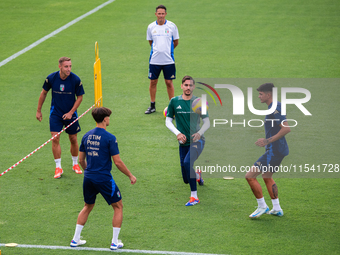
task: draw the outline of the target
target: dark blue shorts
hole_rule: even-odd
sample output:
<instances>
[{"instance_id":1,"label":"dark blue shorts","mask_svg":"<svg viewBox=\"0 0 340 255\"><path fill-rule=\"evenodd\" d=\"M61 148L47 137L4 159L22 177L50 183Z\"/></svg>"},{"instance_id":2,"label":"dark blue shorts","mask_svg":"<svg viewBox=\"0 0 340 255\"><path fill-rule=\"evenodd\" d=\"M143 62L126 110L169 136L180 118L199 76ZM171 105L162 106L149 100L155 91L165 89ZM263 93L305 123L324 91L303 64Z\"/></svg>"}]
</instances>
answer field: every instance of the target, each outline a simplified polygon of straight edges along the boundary
<instances>
[{"instance_id":1,"label":"dark blue shorts","mask_svg":"<svg viewBox=\"0 0 340 255\"><path fill-rule=\"evenodd\" d=\"M83 194L85 203L90 204L94 204L96 200L96 196L99 192L100 193L109 205L110 205L119 201L122 199L118 186L116 185L114 180L107 181L99 183L94 183L91 179L84 177L83 186Z\"/></svg>"},{"instance_id":2,"label":"dark blue shorts","mask_svg":"<svg viewBox=\"0 0 340 255\"><path fill-rule=\"evenodd\" d=\"M63 120L61 116L53 115L55 114L50 115L49 123L50 125L50 132L59 132L63 129L64 125L65 127L72 123L76 118L77 120L77 115L78 114L74 113L71 120ZM81 129L78 121L76 121L76 122L64 131L69 134L71 134L69 135L75 134L81 131Z\"/></svg>"},{"instance_id":3,"label":"dark blue shorts","mask_svg":"<svg viewBox=\"0 0 340 255\"><path fill-rule=\"evenodd\" d=\"M254 164L254 166L256 166L263 172L273 172L273 173L277 172L280 165L282 161L285 156L279 155L274 155L272 151L271 150L267 150Z\"/></svg>"},{"instance_id":4,"label":"dark blue shorts","mask_svg":"<svg viewBox=\"0 0 340 255\"><path fill-rule=\"evenodd\" d=\"M149 64L149 73L148 77L151 81L152 80L158 79L159 76L161 71L163 70L164 79L169 80L177 79L176 78L176 71L175 64L165 65L155 65Z\"/></svg>"}]
</instances>

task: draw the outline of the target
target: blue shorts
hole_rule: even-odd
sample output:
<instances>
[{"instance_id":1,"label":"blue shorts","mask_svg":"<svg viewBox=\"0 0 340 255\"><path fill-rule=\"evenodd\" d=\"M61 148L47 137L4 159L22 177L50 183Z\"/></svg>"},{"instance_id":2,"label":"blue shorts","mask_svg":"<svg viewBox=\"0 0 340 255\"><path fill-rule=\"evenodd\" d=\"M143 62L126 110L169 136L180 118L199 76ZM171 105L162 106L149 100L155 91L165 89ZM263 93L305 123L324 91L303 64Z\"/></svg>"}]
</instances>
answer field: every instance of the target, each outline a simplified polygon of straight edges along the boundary
<instances>
[{"instance_id":1,"label":"blue shorts","mask_svg":"<svg viewBox=\"0 0 340 255\"><path fill-rule=\"evenodd\" d=\"M254 166L258 167L262 172L273 172L273 173L277 172L280 165L282 161L285 156L279 155L274 155L272 151L271 150L267 150L254 164Z\"/></svg>"},{"instance_id":2,"label":"blue shorts","mask_svg":"<svg viewBox=\"0 0 340 255\"><path fill-rule=\"evenodd\" d=\"M149 73L148 77L151 81L152 80L158 79L159 76L161 71L163 70L164 79L169 80L177 79L176 78L176 71L175 64L165 65L155 65L149 64Z\"/></svg>"},{"instance_id":3,"label":"blue shorts","mask_svg":"<svg viewBox=\"0 0 340 255\"><path fill-rule=\"evenodd\" d=\"M55 114L50 115L49 123L50 125L50 132L59 132L63 129L64 125L65 127L72 123L76 118L77 120L77 115L78 114L74 113L71 120L63 120L61 116L53 115ZM64 131L69 134L71 134L69 135L75 134L81 131L81 129L78 121L76 121L76 122Z\"/></svg>"},{"instance_id":4,"label":"blue shorts","mask_svg":"<svg viewBox=\"0 0 340 255\"><path fill-rule=\"evenodd\" d=\"M110 205L119 201L122 199L118 186L116 185L114 180L112 179L109 181L98 183L93 182L91 179L84 177L83 186L83 190L84 202L88 204L94 204L96 200L96 196L99 192L100 193L109 205Z\"/></svg>"}]
</instances>

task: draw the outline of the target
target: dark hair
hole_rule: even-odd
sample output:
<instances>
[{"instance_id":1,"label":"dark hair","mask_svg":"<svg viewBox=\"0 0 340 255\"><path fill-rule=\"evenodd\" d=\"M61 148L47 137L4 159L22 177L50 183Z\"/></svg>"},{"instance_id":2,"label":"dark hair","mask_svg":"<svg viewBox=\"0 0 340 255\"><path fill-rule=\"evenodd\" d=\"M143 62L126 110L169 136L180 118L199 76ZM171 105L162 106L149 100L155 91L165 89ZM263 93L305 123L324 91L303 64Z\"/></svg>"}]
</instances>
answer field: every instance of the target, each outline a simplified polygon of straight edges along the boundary
<instances>
[{"instance_id":1,"label":"dark hair","mask_svg":"<svg viewBox=\"0 0 340 255\"><path fill-rule=\"evenodd\" d=\"M166 13L166 7L164 5L160 5L156 7L156 13L158 9L164 9Z\"/></svg>"},{"instance_id":2,"label":"dark hair","mask_svg":"<svg viewBox=\"0 0 340 255\"><path fill-rule=\"evenodd\" d=\"M263 84L257 88L257 91L262 92L272 92L272 88L274 87L273 83L266 83L264 84Z\"/></svg>"},{"instance_id":3,"label":"dark hair","mask_svg":"<svg viewBox=\"0 0 340 255\"><path fill-rule=\"evenodd\" d=\"M186 80L190 80L193 81L193 85L195 85L195 81L194 80L191 76L187 75L185 76L184 76L182 80L182 85Z\"/></svg>"},{"instance_id":4,"label":"dark hair","mask_svg":"<svg viewBox=\"0 0 340 255\"><path fill-rule=\"evenodd\" d=\"M112 113L113 112L109 109L105 107L97 107L99 108L94 108L92 111L92 115L94 119L97 122L95 123L99 123L103 122L103 121L105 117L109 117Z\"/></svg>"}]
</instances>

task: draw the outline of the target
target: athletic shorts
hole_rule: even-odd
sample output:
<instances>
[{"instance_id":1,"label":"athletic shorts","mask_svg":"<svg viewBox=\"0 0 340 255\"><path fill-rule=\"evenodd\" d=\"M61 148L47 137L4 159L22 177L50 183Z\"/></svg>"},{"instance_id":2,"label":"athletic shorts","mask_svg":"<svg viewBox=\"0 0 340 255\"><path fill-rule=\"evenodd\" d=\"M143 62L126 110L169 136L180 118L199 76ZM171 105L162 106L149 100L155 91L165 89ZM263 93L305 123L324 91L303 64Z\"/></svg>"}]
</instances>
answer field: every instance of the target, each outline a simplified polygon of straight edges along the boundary
<instances>
[{"instance_id":1,"label":"athletic shorts","mask_svg":"<svg viewBox=\"0 0 340 255\"><path fill-rule=\"evenodd\" d=\"M119 202L122 198L118 187L113 179L99 183L94 183L91 179L84 177L83 186L83 190L84 202L88 204L93 204L95 203L97 194L100 193L109 205L113 203Z\"/></svg>"},{"instance_id":2,"label":"athletic shorts","mask_svg":"<svg viewBox=\"0 0 340 255\"><path fill-rule=\"evenodd\" d=\"M273 172L273 173L277 172L280 165L282 161L285 156L279 155L274 155L272 151L271 150L267 150L254 164L254 166L258 167L262 172Z\"/></svg>"},{"instance_id":3,"label":"athletic shorts","mask_svg":"<svg viewBox=\"0 0 340 255\"><path fill-rule=\"evenodd\" d=\"M159 79L158 78L159 76L161 71L163 70L164 79L169 80L177 79L176 78L176 71L175 64L163 65L155 65L149 64L149 74L148 78L151 80Z\"/></svg>"},{"instance_id":4,"label":"athletic shorts","mask_svg":"<svg viewBox=\"0 0 340 255\"><path fill-rule=\"evenodd\" d=\"M63 120L61 116L53 115L55 114L50 115L49 123L50 125L50 132L59 132L63 129L64 125L66 127L70 124L76 119L77 119L77 115L78 114L74 113L71 120ZM81 131L81 129L78 121L77 121L64 131L71 135L75 134Z\"/></svg>"}]
</instances>

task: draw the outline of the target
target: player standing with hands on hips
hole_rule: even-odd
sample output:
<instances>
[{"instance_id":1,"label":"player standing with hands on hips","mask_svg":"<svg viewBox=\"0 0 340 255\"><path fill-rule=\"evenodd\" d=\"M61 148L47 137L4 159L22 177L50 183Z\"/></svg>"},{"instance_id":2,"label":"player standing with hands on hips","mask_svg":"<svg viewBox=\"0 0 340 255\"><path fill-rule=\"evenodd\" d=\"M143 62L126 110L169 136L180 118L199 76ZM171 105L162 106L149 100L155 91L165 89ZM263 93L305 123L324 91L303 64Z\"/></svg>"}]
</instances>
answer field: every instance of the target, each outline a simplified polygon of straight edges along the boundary
<instances>
[{"instance_id":1,"label":"player standing with hands on hips","mask_svg":"<svg viewBox=\"0 0 340 255\"><path fill-rule=\"evenodd\" d=\"M277 101L277 106L274 112L266 116L265 121L265 128L266 138L260 138L254 143L258 146L266 148L266 152L258 159L247 173L245 177L252 190L252 191L256 198L258 203L258 208L248 217L253 218L257 218L265 213L277 216L283 216L283 211L280 205L278 197L278 189L276 184L272 177L275 171L275 168L279 167L284 157L289 154L289 149L285 137L291 130L286 119L286 116L281 114L281 103ZM274 85L271 83L264 83L257 89L259 92L259 97L262 103L266 103L269 110L272 106L273 99L272 96L272 92ZM269 211L269 208L264 199L261 186L255 177L261 174L265 183L273 205L273 209Z\"/></svg>"},{"instance_id":2,"label":"player standing with hands on hips","mask_svg":"<svg viewBox=\"0 0 340 255\"><path fill-rule=\"evenodd\" d=\"M204 132L210 127L210 123L208 113L205 115L200 115L192 111L192 103L197 97L193 95L193 91L195 88L195 80L190 76L185 76L182 80L181 89L183 90L183 94L171 99L168 107L166 119L166 125L176 136L179 143L180 164L181 164L182 175L184 183L190 184L191 193L189 201L186 204L186 206L192 206L200 202L197 195L197 185L196 180L202 186L204 182L199 171L197 178L193 165L203 150L205 142ZM176 128L172 122L175 115L176 125ZM200 117L203 121L203 124L200 128Z\"/></svg>"},{"instance_id":3,"label":"player standing with hands on hips","mask_svg":"<svg viewBox=\"0 0 340 255\"><path fill-rule=\"evenodd\" d=\"M92 115L98 126L83 136L80 148L79 162L84 170L83 192L85 205L78 217L74 236L70 246L75 247L85 244L86 240L80 240L80 235L90 213L94 207L97 193L100 193L108 203L114 209L114 214L112 222L113 230L113 236L110 248L112 250L116 250L123 247L123 243L117 240L121 228L123 217L123 209L122 198L118 187L111 175L112 164L111 157L118 169L127 176L129 177L131 184L136 184L136 177L133 176L120 157L117 140L115 136L105 130L110 123L111 110L104 107L99 107L92 110Z\"/></svg>"},{"instance_id":4,"label":"player standing with hands on hips","mask_svg":"<svg viewBox=\"0 0 340 255\"><path fill-rule=\"evenodd\" d=\"M50 130L52 137L59 133L63 128L63 127L68 125L78 118L77 109L82 102L84 91L81 80L78 76L71 72L72 63L70 58L66 57L59 58L59 71L49 74L44 83L42 91L39 98L36 116L37 120L42 121L42 116L41 109L46 98L48 91L51 90L52 96L49 121L50 125ZM73 170L78 174L83 174L78 164L78 150L77 133L81 131L78 121L77 121L66 130L68 134L71 145L70 149L73 162ZM52 140L52 150L56 165L54 178L60 178L63 173L63 170L61 166L61 148L59 143L60 139L59 135Z\"/></svg>"},{"instance_id":5,"label":"player standing with hands on hips","mask_svg":"<svg viewBox=\"0 0 340 255\"><path fill-rule=\"evenodd\" d=\"M145 112L145 114L150 114L156 111L155 102L157 88L158 78L162 69L168 94L170 100L174 95L174 88L172 80L176 78L176 72L174 56L174 50L178 44L179 35L176 25L172 22L165 19L167 14L165 5L160 5L156 7L156 14L157 20L148 25L147 32L147 39L151 47L149 63L149 72L148 77L150 80L149 90L151 103L150 107Z\"/></svg>"}]
</instances>

